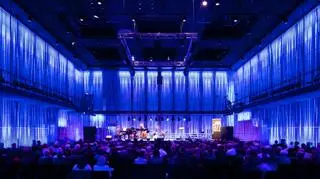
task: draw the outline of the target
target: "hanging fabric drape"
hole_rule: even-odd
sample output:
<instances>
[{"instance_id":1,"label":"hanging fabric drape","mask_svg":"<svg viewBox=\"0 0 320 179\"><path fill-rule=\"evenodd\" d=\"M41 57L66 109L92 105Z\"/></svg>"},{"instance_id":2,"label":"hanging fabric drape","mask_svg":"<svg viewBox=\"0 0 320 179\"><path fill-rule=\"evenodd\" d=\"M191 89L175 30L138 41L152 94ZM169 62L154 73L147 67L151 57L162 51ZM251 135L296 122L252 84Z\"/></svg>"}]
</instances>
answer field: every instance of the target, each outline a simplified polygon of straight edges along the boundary
<instances>
[{"instance_id":1,"label":"hanging fabric drape","mask_svg":"<svg viewBox=\"0 0 320 179\"><path fill-rule=\"evenodd\" d=\"M1 77L6 81L15 83L19 82L46 91L68 97L72 100L79 98L80 93L82 90L83 77L80 71L76 74L74 65L54 48L43 40L23 24L1 8L0 9L0 37L1 41L0 46L0 65Z\"/></svg>"},{"instance_id":2,"label":"hanging fabric drape","mask_svg":"<svg viewBox=\"0 0 320 179\"><path fill-rule=\"evenodd\" d=\"M253 118L257 120L256 125L260 125L263 136L262 134L262 139L264 142L273 143L275 140L286 139L287 143L297 141L301 143L311 142L314 144L318 144L320 137L319 118L320 98L315 98L306 100L294 102L287 104L271 105L273 106L263 108L259 108L252 111L253 115Z\"/></svg>"},{"instance_id":3,"label":"hanging fabric drape","mask_svg":"<svg viewBox=\"0 0 320 179\"><path fill-rule=\"evenodd\" d=\"M251 97L261 96L265 95L267 90L276 90L286 85L295 84L300 84L302 85L312 83L312 81L318 78L320 61L319 55L320 51L319 49L320 31L319 25L320 25L319 7L317 7L285 32L268 45L260 52L253 56L249 61L239 68L236 71L233 78L235 85L235 90L236 100L240 100L243 102L248 102Z\"/></svg>"}]
</instances>

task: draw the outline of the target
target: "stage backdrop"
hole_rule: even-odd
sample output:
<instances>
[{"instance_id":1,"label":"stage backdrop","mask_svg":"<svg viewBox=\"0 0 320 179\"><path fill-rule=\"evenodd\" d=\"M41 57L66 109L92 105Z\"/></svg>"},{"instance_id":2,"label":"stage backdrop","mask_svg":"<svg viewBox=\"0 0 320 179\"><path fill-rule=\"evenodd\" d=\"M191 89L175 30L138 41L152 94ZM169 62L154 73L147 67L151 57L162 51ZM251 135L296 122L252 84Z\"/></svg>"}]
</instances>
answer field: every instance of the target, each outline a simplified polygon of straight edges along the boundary
<instances>
[{"instance_id":1,"label":"stage backdrop","mask_svg":"<svg viewBox=\"0 0 320 179\"><path fill-rule=\"evenodd\" d=\"M223 71L190 71L186 77L183 71L162 71L159 73L156 71L136 71L132 74L128 71L105 70L101 71L84 72L84 91L94 95L94 109L97 111L101 111L105 110L110 111L221 111L225 109L225 97L227 96L228 88L228 73ZM158 80L160 74L162 78L162 84L158 86Z\"/></svg>"}]
</instances>

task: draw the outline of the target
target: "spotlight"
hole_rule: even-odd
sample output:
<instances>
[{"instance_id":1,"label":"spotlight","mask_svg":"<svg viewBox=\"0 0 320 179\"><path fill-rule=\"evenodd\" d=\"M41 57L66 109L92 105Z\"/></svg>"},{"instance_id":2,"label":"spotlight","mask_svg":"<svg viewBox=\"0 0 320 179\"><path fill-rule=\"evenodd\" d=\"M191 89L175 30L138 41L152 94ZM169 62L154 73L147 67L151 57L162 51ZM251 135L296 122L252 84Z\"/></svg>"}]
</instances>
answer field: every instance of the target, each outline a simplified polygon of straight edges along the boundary
<instances>
[{"instance_id":1,"label":"spotlight","mask_svg":"<svg viewBox=\"0 0 320 179\"><path fill-rule=\"evenodd\" d=\"M167 118L166 121L169 121L171 119Z\"/></svg>"},{"instance_id":2,"label":"spotlight","mask_svg":"<svg viewBox=\"0 0 320 179\"><path fill-rule=\"evenodd\" d=\"M133 121L136 121L136 118L133 118Z\"/></svg>"},{"instance_id":3,"label":"spotlight","mask_svg":"<svg viewBox=\"0 0 320 179\"><path fill-rule=\"evenodd\" d=\"M215 4L216 6L220 6L220 2L216 2Z\"/></svg>"},{"instance_id":4,"label":"spotlight","mask_svg":"<svg viewBox=\"0 0 320 179\"><path fill-rule=\"evenodd\" d=\"M135 22L135 19L132 19L132 22Z\"/></svg>"},{"instance_id":5,"label":"spotlight","mask_svg":"<svg viewBox=\"0 0 320 179\"><path fill-rule=\"evenodd\" d=\"M204 1L203 0L201 4L203 7L207 7L208 3L206 0L205 0Z\"/></svg>"},{"instance_id":6,"label":"spotlight","mask_svg":"<svg viewBox=\"0 0 320 179\"><path fill-rule=\"evenodd\" d=\"M184 24L186 21L186 19L183 19Z\"/></svg>"},{"instance_id":7,"label":"spotlight","mask_svg":"<svg viewBox=\"0 0 320 179\"><path fill-rule=\"evenodd\" d=\"M148 120L152 121L154 119L151 118Z\"/></svg>"},{"instance_id":8,"label":"spotlight","mask_svg":"<svg viewBox=\"0 0 320 179\"><path fill-rule=\"evenodd\" d=\"M102 2L100 1L97 2L98 5L102 5Z\"/></svg>"},{"instance_id":9,"label":"spotlight","mask_svg":"<svg viewBox=\"0 0 320 179\"><path fill-rule=\"evenodd\" d=\"M151 58L150 56L149 61L152 62L153 60L152 56Z\"/></svg>"},{"instance_id":10,"label":"spotlight","mask_svg":"<svg viewBox=\"0 0 320 179\"><path fill-rule=\"evenodd\" d=\"M170 57L168 56L167 60L170 61Z\"/></svg>"},{"instance_id":11,"label":"spotlight","mask_svg":"<svg viewBox=\"0 0 320 179\"><path fill-rule=\"evenodd\" d=\"M135 61L135 57L133 55L131 58L132 61Z\"/></svg>"},{"instance_id":12,"label":"spotlight","mask_svg":"<svg viewBox=\"0 0 320 179\"><path fill-rule=\"evenodd\" d=\"M82 18L78 19L81 21L79 22L84 22L84 19Z\"/></svg>"},{"instance_id":13,"label":"spotlight","mask_svg":"<svg viewBox=\"0 0 320 179\"><path fill-rule=\"evenodd\" d=\"M186 118L183 118L183 121L186 121Z\"/></svg>"},{"instance_id":14,"label":"spotlight","mask_svg":"<svg viewBox=\"0 0 320 179\"><path fill-rule=\"evenodd\" d=\"M76 44L77 43L73 41L71 44L73 45L71 46L75 46Z\"/></svg>"},{"instance_id":15,"label":"spotlight","mask_svg":"<svg viewBox=\"0 0 320 179\"><path fill-rule=\"evenodd\" d=\"M96 15L92 16L96 19L99 19L99 16Z\"/></svg>"},{"instance_id":16,"label":"spotlight","mask_svg":"<svg viewBox=\"0 0 320 179\"><path fill-rule=\"evenodd\" d=\"M236 19L234 19L234 23L237 23L239 21Z\"/></svg>"}]
</instances>

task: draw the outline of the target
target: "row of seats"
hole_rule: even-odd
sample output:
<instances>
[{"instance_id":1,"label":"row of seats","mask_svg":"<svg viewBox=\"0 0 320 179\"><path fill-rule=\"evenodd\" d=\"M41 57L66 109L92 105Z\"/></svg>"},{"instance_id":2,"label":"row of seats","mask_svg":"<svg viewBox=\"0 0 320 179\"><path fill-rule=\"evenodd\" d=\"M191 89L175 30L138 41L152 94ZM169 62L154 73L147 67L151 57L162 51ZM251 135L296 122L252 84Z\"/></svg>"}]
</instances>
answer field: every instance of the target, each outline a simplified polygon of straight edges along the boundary
<instances>
[{"instance_id":1,"label":"row of seats","mask_svg":"<svg viewBox=\"0 0 320 179\"><path fill-rule=\"evenodd\" d=\"M112 174L112 178L117 179L193 179L197 178L202 179L239 179L243 178L250 179L297 179L316 178L320 178L320 166L316 165L280 165L276 172L269 172L247 171L240 166L212 164L214 165L198 166L189 167L187 166L167 166L147 165L143 166L131 165L126 165L116 166L115 170ZM0 167L0 178L7 179L103 179L109 179L109 172L90 172L76 171L72 172L72 166L68 165L46 165L42 166L32 165L11 165Z\"/></svg>"}]
</instances>

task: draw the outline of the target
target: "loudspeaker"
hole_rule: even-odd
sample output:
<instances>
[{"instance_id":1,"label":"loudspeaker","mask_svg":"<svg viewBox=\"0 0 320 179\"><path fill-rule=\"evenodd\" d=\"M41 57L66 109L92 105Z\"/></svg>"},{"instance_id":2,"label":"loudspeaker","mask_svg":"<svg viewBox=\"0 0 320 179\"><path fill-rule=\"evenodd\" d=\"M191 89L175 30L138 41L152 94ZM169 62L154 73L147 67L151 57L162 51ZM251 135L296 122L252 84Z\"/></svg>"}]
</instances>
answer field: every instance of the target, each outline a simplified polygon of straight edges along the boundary
<instances>
[{"instance_id":1,"label":"loudspeaker","mask_svg":"<svg viewBox=\"0 0 320 179\"><path fill-rule=\"evenodd\" d=\"M228 140L233 140L233 127L221 127L221 139Z\"/></svg>"},{"instance_id":2,"label":"loudspeaker","mask_svg":"<svg viewBox=\"0 0 320 179\"><path fill-rule=\"evenodd\" d=\"M84 135L84 141L87 142L92 143L90 142L95 142L96 138L96 127L91 127L92 126L88 127L84 127L83 129Z\"/></svg>"}]
</instances>

